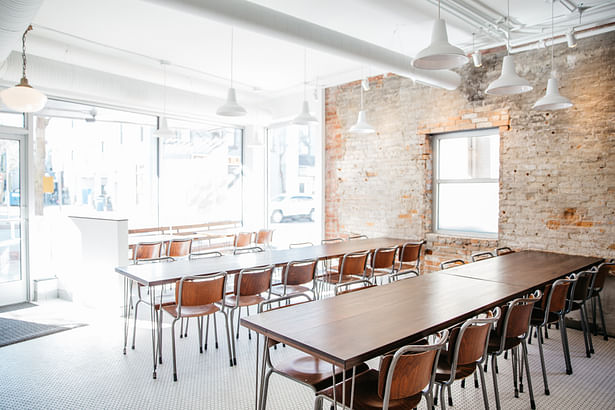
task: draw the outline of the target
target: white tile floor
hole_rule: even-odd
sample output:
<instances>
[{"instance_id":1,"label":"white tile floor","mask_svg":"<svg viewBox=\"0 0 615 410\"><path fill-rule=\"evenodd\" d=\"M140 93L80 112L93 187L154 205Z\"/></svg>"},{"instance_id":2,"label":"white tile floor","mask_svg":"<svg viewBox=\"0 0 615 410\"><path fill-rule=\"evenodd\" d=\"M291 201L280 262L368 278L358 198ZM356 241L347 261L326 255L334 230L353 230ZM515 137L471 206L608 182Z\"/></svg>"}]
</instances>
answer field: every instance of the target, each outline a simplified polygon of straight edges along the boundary
<instances>
[{"instance_id":1,"label":"white tile floor","mask_svg":"<svg viewBox=\"0 0 615 410\"><path fill-rule=\"evenodd\" d=\"M11 409L247 409L254 408L254 389L256 342L248 339L244 328L238 346L238 367L229 368L225 341L217 350L211 349L199 355L195 321L192 325L188 339L178 339L178 362L179 382L173 383L168 320L164 335L164 363L159 369L157 381L151 379L151 351L149 321L139 321L136 349L122 355L122 319L103 314L87 312L68 303L56 302L16 312L18 318L54 316L74 316L76 322L89 318L91 325L6 347L0 349L0 409ZM615 409L615 340L603 341L601 337L594 337L595 355L591 358L585 358L581 331L569 330L574 375L565 375L559 332L552 331L545 347L551 396L544 396L538 351L535 342L530 347L530 363L538 409ZM268 409L312 409L313 397L310 389L274 375L271 380ZM510 361L499 360L499 384L503 409L529 409L528 390L515 400L513 393ZM474 389L471 383L463 390L457 382L453 389L454 409L477 409L483 407L481 389ZM487 373L487 380L491 406L495 408L491 373ZM274 351L276 357L282 359L292 349L287 348ZM4 317L17 317L3 312Z\"/></svg>"}]
</instances>

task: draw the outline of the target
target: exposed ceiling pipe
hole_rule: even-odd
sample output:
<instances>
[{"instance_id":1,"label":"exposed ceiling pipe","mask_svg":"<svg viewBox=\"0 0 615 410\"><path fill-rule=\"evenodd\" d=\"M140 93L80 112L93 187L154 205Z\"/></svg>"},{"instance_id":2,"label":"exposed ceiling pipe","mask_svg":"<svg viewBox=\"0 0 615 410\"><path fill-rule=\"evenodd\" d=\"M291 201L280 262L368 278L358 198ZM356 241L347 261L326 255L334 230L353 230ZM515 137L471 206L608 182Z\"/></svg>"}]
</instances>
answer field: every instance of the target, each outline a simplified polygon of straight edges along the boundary
<instances>
[{"instance_id":1,"label":"exposed ceiling pipe","mask_svg":"<svg viewBox=\"0 0 615 410\"><path fill-rule=\"evenodd\" d=\"M4 61L8 56L12 50L20 45L21 37L34 18L39 9L42 4L43 0L0 0L0 62Z\"/></svg>"},{"instance_id":2,"label":"exposed ceiling pipe","mask_svg":"<svg viewBox=\"0 0 615 410\"><path fill-rule=\"evenodd\" d=\"M411 65L412 58L402 54L286 14L243 0L210 0L206 2L199 0L145 0L151 3L210 19L291 42L363 63L410 78L421 83L450 90L456 89L461 81L460 76L456 73L446 70L431 71L415 69Z\"/></svg>"}]
</instances>

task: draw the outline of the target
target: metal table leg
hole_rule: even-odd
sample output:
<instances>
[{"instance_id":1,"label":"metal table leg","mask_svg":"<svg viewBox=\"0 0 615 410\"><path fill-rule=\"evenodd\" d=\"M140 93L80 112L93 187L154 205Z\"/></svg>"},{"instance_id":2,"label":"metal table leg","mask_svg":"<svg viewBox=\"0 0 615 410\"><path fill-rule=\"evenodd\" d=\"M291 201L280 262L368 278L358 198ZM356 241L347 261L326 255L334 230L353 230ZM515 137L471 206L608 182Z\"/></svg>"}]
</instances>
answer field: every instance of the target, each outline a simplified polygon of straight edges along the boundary
<instances>
[{"instance_id":1,"label":"metal table leg","mask_svg":"<svg viewBox=\"0 0 615 410\"><path fill-rule=\"evenodd\" d=\"M151 330L152 344L153 366L153 379L157 378L157 350L157 328L155 314L155 291L154 287L150 286L149 290L150 304L150 310Z\"/></svg>"},{"instance_id":2,"label":"metal table leg","mask_svg":"<svg viewBox=\"0 0 615 410\"><path fill-rule=\"evenodd\" d=\"M130 310L131 309L129 299L129 281L128 277L124 277L123 283L124 289L123 313L124 317L124 339L123 354L126 355L126 349L128 337L129 322Z\"/></svg>"}]
</instances>

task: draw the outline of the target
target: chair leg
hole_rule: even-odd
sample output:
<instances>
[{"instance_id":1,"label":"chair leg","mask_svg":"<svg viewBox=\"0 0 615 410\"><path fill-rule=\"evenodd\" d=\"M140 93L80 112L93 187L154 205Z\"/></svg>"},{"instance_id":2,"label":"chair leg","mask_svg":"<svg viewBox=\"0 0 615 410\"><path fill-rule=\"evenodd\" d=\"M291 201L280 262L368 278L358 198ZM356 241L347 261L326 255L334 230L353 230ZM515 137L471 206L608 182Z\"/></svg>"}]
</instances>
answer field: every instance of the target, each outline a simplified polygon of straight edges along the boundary
<instances>
[{"instance_id":1,"label":"chair leg","mask_svg":"<svg viewBox=\"0 0 615 410\"><path fill-rule=\"evenodd\" d=\"M592 331L594 335L594 336L598 336L597 321L597 309L596 298L597 294L595 296L591 297L592 319Z\"/></svg>"},{"instance_id":2,"label":"chair leg","mask_svg":"<svg viewBox=\"0 0 615 410\"><path fill-rule=\"evenodd\" d=\"M217 350L219 346L218 341L217 326L216 317L214 313L213 319L213 323L215 342L215 347Z\"/></svg>"},{"instance_id":3,"label":"chair leg","mask_svg":"<svg viewBox=\"0 0 615 410\"><path fill-rule=\"evenodd\" d=\"M583 333L585 347L586 353L586 357L590 358L591 356L591 351L589 339L587 320L585 313L585 309L582 303L580 307L581 325Z\"/></svg>"},{"instance_id":4,"label":"chair leg","mask_svg":"<svg viewBox=\"0 0 615 410\"><path fill-rule=\"evenodd\" d=\"M229 361L231 368L233 365L233 350L231 342L232 339L230 330L229 329L229 321L226 312L222 312L224 316L224 320L226 332L227 340L227 344L229 356ZM214 319L215 317L215 312L214 314Z\"/></svg>"},{"instance_id":5,"label":"chair leg","mask_svg":"<svg viewBox=\"0 0 615 410\"><path fill-rule=\"evenodd\" d=\"M480 375L481 383L483 396L485 409L487 410L489 409L488 396L485 380L484 372L482 367L479 365L478 367L477 365Z\"/></svg>"},{"instance_id":6,"label":"chair leg","mask_svg":"<svg viewBox=\"0 0 615 410\"><path fill-rule=\"evenodd\" d=\"M516 350L513 348L511 352L511 364L513 376L514 393L514 397L517 398L519 397L518 385L517 374L517 365L516 354ZM494 376L494 381L495 379L495 374ZM499 397L497 400L499 401Z\"/></svg>"},{"instance_id":7,"label":"chair leg","mask_svg":"<svg viewBox=\"0 0 615 410\"><path fill-rule=\"evenodd\" d=\"M188 336L189 319L190 318L186 318L186 322L185 329L184 337L187 338Z\"/></svg>"},{"instance_id":8,"label":"chair leg","mask_svg":"<svg viewBox=\"0 0 615 410\"><path fill-rule=\"evenodd\" d=\"M598 306L601 318L603 334L604 341L608 341L608 337L604 316L600 295L598 292L597 296L598 300Z\"/></svg>"},{"instance_id":9,"label":"chair leg","mask_svg":"<svg viewBox=\"0 0 615 410\"><path fill-rule=\"evenodd\" d=\"M461 380L461 388L465 388L465 378Z\"/></svg>"},{"instance_id":10,"label":"chair leg","mask_svg":"<svg viewBox=\"0 0 615 410\"><path fill-rule=\"evenodd\" d=\"M566 367L566 373L569 375L573 373L572 369L568 342L564 316L562 315L559 320L562 342Z\"/></svg>"},{"instance_id":11,"label":"chair leg","mask_svg":"<svg viewBox=\"0 0 615 410\"><path fill-rule=\"evenodd\" d=\"M441 408L442 410L446 410L445 391L446 390L443 384L440 387L440 398Z\"/></svg>"},{"instance_id":12,"label":"chair leg","mask_svg":"<svg viewBox=\"0 0 615 410\"><path fill-rule=\"evenodd\" d=\"M527 346L524 339L522 342L522 354L525 364L526 373L527 379L527 383L529 392L531 409L536 409L536 406L533 391L529 366Z\"/></svg>"},{"instance_id":13,"label":"chair leg","mask_svg":"<svg viewBox=\"0 0 615 410\"><path fill-rule=\"evenodd\" d=\"M232 364L235 365L237 364L236 355L236 351L235 338L231 336L232 344L233 356L232 360ZM234 314L235 310L238 310L238 308L236 309L232 309L230 313L230 322L229 324L231 332L233 332L234 326Z\"/></svg>"},{"instance_id":14,"label":"chair leg","mask_svg":"<svg viewBox=\"0 0 615 410\"><path fill-rule=\"evenodd\" d=\"M163 312L161 308L157 313L158 317L157 325L158 327L158 346L159 360L159 364L162 364L162 343L163 335L162 328L163 316Z\"/></svg>"},{"instance_id":15,"label":"chair leg","mask_svg":"<svg viewBox=\"0 0 615 410\"><path fill-rule=\"evenodd\" d=\"M453 406L452 391L450 383L447 387L448 401L449 406Z\"/></svg>"},{"instance_id":16,"label":"chair leg","mask_svg":"<svg viewBox=\"0 0 615 410\"><path fill-rule=\"evenodd\" d=\"M175 382L177 382L177 377L176 360L176 356L175 335L175 325L178 319L174 319L171 326L172 346L173 366L173 377Z\"/></svg>"},{"instance_id":17,"label":"chair leg","mask_svg":"<svg viewBox=\"0 0 615 410\"><path fill-rule=\"evenodd\" d=\"M205 331L205 337L204 350L207 350L208 344L209 325L210 319L209 315L208 315L206 320ZM214 316L215 318L215 315Z\"/></svg>"},{"instance_id":18,"label":"chair leg","mask_svg":"<svg viewBox=\"0 0 615 410\"><path fill-rule=\"evenodd\" d=\"M474 373L474 387L477 388L479 387L478 378L477 374L476 373L475 371Z\"/></svg>"},{"instance_id":19,"label":"chair leg","mask_svg":"<svg viewBox=\"0 0 615 410\"><path fill-rule=\"evenodd\" d=\"M241 313L241 308L240 306L237 310L237 326L236 335L236 339L239 339L239 329Z\"/></svg>"},{"instance_id":20,"label":"chair leg","mask_svg":"<svg viewBox=\"0 0 615 410\"><path fill-rule=\"evenodd\" d=\"M550 395L550 394L548 386L546 370L543 350L541 334L539 330L539 327L537 325L536 330L538 331L537 342L539 348L539 352L541 360L541 365L543 376L544 387L545 391L545 395Z\"/></svg>"},{"instance_id":21,"label":"chair leg","mask_svg":"<svg viewBox=\"0 0 615 410\"><path fill-rule=\"evenodd\" d=\"M261 393L261 409L264 410L266 409L267 400L268 392L269 380L272 374L272 370L268 369L264 379L262 388Z\"/></svg>"},{"instance_id":22,"label":"chair leg","mask_svg":"<svg viewBox=\"0 0 615 410\"><path fill-rule=\"evenodd\" d=\"M179 337L182 338L183 338L184 321L184 320L183 316L180 320L180 329L181 329Z\"/></svg>"},{"instance_id":23,"label":"chair leg","mask_svg":"<svg viewBox=\"0 0 615 410\"><path fill-rule=\"evenodd\" d=\"M197 323L199 334L199 351L202 355L203 351L203 317L201 316L202 317L197 317Z\"/></svg>"},{"instance_id":24,"label":"chair leg","mask_svg":"<svg viewBox=\"0 0 615 410\"><path fill-rule=\"evenodd\" d=\"M492 375L494 388L494 392L496 404L496 409L499 410L501 409L500 399L499 394L497 377L497 373L495 371L495 363L494 356L496 355L492 355L491 366L492 364Z\"/></svg>"},{"instance_id":25,"label":"chair leg","mask_svg":"<svg viewBox=\"0 0 615 410\"><path fill-rule=\"evenodd\" d=\"M246 316L249 316L250 314L250 307L248 306L246 306L247 314ZM250 341L251 339L251 331L249 327L248 329L248 337Z\"/></svg>"},{"instance_id":26,"label":"chair leg","mask_svg":"<svg viewBox=\"0 0 615 410\"><path fill-rule=\"evenodd\" d=\"M519 355L519 349L517 345L516 352L517 363L518 368L519 382L519 392L522 393L524 392L523 383L523 372L524 364L522 359Z\"/></svg>"}]
</instances>

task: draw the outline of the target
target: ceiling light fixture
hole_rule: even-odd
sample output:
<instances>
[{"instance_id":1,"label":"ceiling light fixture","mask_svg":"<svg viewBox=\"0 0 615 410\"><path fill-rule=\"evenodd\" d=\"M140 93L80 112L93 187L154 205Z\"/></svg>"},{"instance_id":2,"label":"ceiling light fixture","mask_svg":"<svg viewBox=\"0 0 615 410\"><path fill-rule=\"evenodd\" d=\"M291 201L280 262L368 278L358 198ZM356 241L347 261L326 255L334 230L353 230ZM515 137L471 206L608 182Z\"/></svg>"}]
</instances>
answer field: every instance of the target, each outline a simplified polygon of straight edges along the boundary
<instances>
[{"instance_id":1,"label":"ceiling light fixture","mask_svg":"<svg viewBox=\"0 0 615 410\"><path fill-rule=\"evenodd\" d=\"M22 35L22 77L19 84L0 92L0 97L7 107L15 111L29 113L40 111L46 104L47 100L47 96L41 92L31 87L28 82L26 75L26 68L27 64L26 57L26 35L32 28L31 24Z\"/></svg>"},{"instance_id":2,"label":"ceiling light fixture","mask_svg":"<svg viewBox=\"0 0 615 410\"><path fill-rule=\"evenodd\" d=\"M412 62L413 67L420 69L433 70L450 69L462 66L467 63L469 59L461 49L450 44L448 40L446 25L445 21L440 18L440 0L438 0L438 17L434 24L432 31L431 44L426 48L419 52Z\"/></svg>"},{"instance_id":3,"label":"ceiling light fixture","mask_svg":"<svg viewBox=\"0 0 615 410\"><path fill-rule=\"evenodd\" d=\"M532 90L533 88L527 80L517 75L514 62L514 57L510 55L510 0L507 1L507 11L506 26L507 24L506 41L507 54L503 59L501 76L490 84L485 91L486 94L503 96L501 95L513 95L527 92Z\"/></svg>"},{"instance_id":4,"label":"ceiling light fixture","mask_svg":"<svg viewBox=\"0 0 615 410\"><path fill-rule=\"evenodd\" d=\"M351 127L350 126L349 132L353 133L362 134L370 134L376 132L374 128L367 122L366 111L364 109L364 105L363 92L369 89L369 83L368 79L362 79L360 86L360 94L361 98L360 103L360 110L358 114L357 122Z\"/></svg>"},{"instance_id":5,"label":"ceiling light fixture","mask_svg":"<svg viewBox=\"0 0 615 410\"><path fill-rule=\"evenodd\" d=\"M472 33L472 51L473 49L472 57L474 65L477 68L482 66L482 55L480 51L481 50L476 50L475 45L475 33Z\"/></svg>"},{"instance_id":6,"label":"ceiling light fixture","mask_svg":"<svg viewBox=\"0 0 615 410\"><path fill-rule=\"evenodd\" d=\"M163 93L163 114L159 117L158 130L154 131L154 135L160 138L167 138L175 136L175 132L171 130L168 126L166 113L167 93L167 77L166 66L170 63L161 59L160 63L163 67L163 82L164 86Z\"/></svg>"},{"instance_id":7,"label":"ceiling light fixture","mask_svg":"<svg viewBox=\"0 0 615 410\"><path fill-rule=\"evenodd\" d=\"M223 116L243 116L247 113L245 109L237 103L236 92L233 86L233 61L234 39L234 30L235 29L231 28L231 40L230 63L230 87L228 90L226 102L221 106L217 109L216 114Z\"/></svg>"},{"instance_id":8,"label":"ceiling light fixture","mask_svg":"<svg viewBox=\"0 0 615 410\"><path fill-rule=\"evenodd\" d=\"M304 49L304 70L303 93L303 98L302 109L299 115L294 118L292 122L293 124L302 125L308 125L311 123L318 122L318 119L311 114L309 110L309 104L307 100L306 88L307 82L307 49Z\"/></svg>"},{"instance_id":9,"label":"ceiling light fixture","mask_svg":"<svg viewBox=\"0 0 615 410\"><path fill-rule=\"evenodd\" d=\"M551 111L569 108L573 106L572 102L567 98L559 94L558 83L555 77L554 58L554 15L553 6L554 2L552 2L551 34L551 76L548 81L547 86L546 94L535 103L532 108L541 111Z\"/></svg>"},{"instance_id":10,"label":"ceiling light fixture","mask_svg":"<svg viewBox=\"0 0 615 410\"><path fill-rule=\"evenodd\" d=\"M566 36L567 44L569 48L575 48L577 45L577 41L574 33L574 29L570 29L566 34Z\"/></svg>"}]
</instances>

